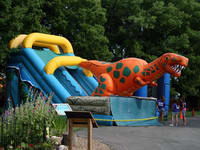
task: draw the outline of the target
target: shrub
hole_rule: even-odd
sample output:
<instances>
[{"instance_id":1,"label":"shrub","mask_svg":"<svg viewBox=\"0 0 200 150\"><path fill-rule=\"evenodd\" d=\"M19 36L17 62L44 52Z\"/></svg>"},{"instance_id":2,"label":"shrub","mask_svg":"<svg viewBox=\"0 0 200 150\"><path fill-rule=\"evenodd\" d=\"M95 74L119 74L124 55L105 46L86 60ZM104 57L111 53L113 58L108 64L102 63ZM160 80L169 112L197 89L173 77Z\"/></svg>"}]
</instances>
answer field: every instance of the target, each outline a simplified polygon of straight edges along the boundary
<instances>
[{"instance_id":1,"label":"shrub","mask_svg":"<svg viewBox=\"0 0 200 150\"><path fill-rule=\"evenodd\" d=\"M43 94L34 90L30 89L28 93L28 95L26 101L18 107L12 109L11 105L10 105L7 111L2 115L0 123L0 145L4 146L9 145L15 147L19 146L24 143L36 145L41 144L39 145L44 145L41 143L52 143L45 138L48 136L50 136L54 127L54 119L57 117L54 109L50 104L53 94L51 94L47 97L43 96ZM11 104L10 101L9 104Z\"/></svg>"}]
</instances>

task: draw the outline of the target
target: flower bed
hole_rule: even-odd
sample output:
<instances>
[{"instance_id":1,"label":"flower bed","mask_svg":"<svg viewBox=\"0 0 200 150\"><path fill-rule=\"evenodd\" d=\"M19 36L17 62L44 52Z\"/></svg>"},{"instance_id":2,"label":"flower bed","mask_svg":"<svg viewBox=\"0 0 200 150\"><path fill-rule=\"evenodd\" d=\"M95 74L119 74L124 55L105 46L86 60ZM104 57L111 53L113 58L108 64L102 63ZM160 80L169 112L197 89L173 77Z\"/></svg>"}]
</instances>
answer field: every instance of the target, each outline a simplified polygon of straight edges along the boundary
<instances>
[{"instance_id":1,"label":"flower bed","mask_svg":"<svg viewBox=\"0 0 200 150\"><path fill-rule=\"evenodd\" d=\"M25 102L19 106L14 108L12 106L12 101L9 101L9 108L1 115L0 126L0 150L4 148L15 149L53 149L54 147L54 142L49 137L56 134L58 135L62 133L62 130L64 130L66 125L66 118L60 118L56 113L54 109L50 103L52 98L53 94L51 94L47 97L37 90L31 88L28 93Z\"/></svg>"}]
</instances>

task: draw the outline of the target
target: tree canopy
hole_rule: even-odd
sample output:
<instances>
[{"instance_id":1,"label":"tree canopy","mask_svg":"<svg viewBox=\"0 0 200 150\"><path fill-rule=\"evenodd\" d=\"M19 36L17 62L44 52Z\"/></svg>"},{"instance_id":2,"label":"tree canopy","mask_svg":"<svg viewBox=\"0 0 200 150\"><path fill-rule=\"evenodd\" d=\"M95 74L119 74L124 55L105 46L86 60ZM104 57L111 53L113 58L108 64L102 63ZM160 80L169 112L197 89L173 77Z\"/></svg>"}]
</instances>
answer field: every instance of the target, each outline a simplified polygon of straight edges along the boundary
<instances>
[{"instance_id":1,"label":"tree canopy","mask_svg":"<svg viewBox=\"0 0 200 150\"><path fill-rule=\"evenodd\" d=\"M189 66L185 69L181 78L177 79L172 78L172 86L175 92L171 92L172 96L178 92L182 96L187 96L188 99L199 99L199 88L200 82L199 73L200 69L197 67L200 62L199 55L199 49L200 45L198 41L200 37L200 20L198 19L200 16L200 3L195 0L181 0L183 1L175 0L134 0L136 1L128 0L121 1L117 0L103 0L102 5L107 11L107 21L105 27L106 32L105 33L109 40L109 48L115 58L114 60L120 59L126 57L136 57L145 59L149 62L166 52L174 52L185 56L190 59Z\"/></svg>"},{"instance_id":2,"label":"tree canopy","mask_svg":"<svg viewBox=\"0 0 200 150\"><path fill-rule=\"evenodd\" d=\"M22 34L28 34L34 32L38 32L47 33L64 36L71 42L76 55L88 59L94 59L107 61L116 60L128 57L136 57L144 59L149 62L166 52L174 52L185 56L189 58L189 66L185 69L181 78L177 79L172 78L172 86L174 90L171 96L177 92L189 99L200 99L200 79L199 74L200 70L199 66L200 62L200 45L198 41L200 40L200 3L196 0L143 0L80 0L53 0L49 1L45 0L5 0L0 2L0 50L1 72L5 70L6 59L10 52L7 47L9 41L17 35Z\"/></svg>"}]
</instances>

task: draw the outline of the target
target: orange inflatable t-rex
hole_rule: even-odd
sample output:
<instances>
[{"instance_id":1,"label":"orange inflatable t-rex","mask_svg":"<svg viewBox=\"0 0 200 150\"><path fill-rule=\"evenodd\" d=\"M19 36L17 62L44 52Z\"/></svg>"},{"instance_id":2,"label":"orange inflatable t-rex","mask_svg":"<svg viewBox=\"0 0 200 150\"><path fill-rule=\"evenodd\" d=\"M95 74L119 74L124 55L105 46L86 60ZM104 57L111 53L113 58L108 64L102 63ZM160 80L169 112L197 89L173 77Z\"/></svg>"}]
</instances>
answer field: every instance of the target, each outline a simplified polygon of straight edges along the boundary
<instances>
[{"instance_id":1,"label":"orange inflatable t-rex","mask_svg":"<svg viewBox=\"0 0 200 150\"><path fill-rule=\"evenodd\" d=\"M160 57L153 61L154 62L148 63L142 59L134 58L129 58L118 61L114 63L107 63L94 60L90 60L80 63L79 66L89 70L97 77L98 81L98 86L92 94L94 96L108 96L112 95L125 96L132 96L134 92L143 86L148 84L153 86L157 86L157 83L155 81L166 73L168 73L176 77L181 77L181 70L188 65L188 58L177 54L171 53L165 53Z\"/></svg>"}]
</instances>

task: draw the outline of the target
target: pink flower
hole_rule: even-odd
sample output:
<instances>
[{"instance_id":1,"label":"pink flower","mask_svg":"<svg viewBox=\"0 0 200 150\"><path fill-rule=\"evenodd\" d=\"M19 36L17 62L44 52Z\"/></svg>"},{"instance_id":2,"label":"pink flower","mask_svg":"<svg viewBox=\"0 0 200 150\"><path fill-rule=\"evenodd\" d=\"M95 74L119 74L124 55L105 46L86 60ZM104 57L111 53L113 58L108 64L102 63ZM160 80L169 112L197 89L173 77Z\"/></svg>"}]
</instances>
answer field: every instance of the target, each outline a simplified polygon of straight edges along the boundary
<instances>
[{"instance_id":1,"label":"pink flower","mask_svg":"<svg viewBox=\"0 0 200 150\"><path fill-rule=\"evenodd\" d=\"M44 93L40 92L39 95L42 96L43 94Z\"/></svg>"},{"instance_id":2,"label":"pink flower","mask_svg":"<svg viewBox=\"0 0 200 150\"><path fill-rule=\"evenodd\" d=\"M28 144L29 147L34 148L34 144Z\"/></svg>"},{"instance_id":3,"label":"pink flower","mask_svg":"<svg viewBox=\"0 0 200 150\"><path fill-rule=\"evenodd\" d=\"M7 115L10 115L12 113L10 111L6 111Z\"/></svg>"}]
</instances>

